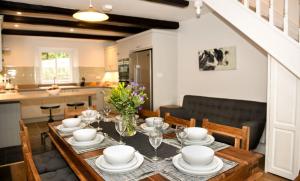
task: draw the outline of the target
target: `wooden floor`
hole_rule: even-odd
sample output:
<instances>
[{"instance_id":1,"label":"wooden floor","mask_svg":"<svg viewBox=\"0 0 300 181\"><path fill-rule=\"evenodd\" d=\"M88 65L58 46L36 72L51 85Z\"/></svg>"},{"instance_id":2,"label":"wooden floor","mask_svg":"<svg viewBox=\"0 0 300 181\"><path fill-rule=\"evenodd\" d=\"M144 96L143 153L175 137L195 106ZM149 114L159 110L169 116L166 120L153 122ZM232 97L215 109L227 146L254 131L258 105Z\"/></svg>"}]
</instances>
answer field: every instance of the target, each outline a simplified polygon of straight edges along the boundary
<instances>
[{"instance_id":1,"label":"wooden floor","mask_svg":"<svg viewBox=\"0 0 300 181\"><path fill-rule=\"evenodd\" d=\"M18 163L17 163L5 166L0 166L0 180L3 181L24 181L26 180L24 162L20 162ZM27 124L29 131L33 154L37 154L42 152L46 150L41 146L40 141L40 133L48 130L46 121L43 123L35 123ZM263 173L262 171L262 173L257 176L259 177L255 177L248 180L250 181L288 181L288 180L278 176L268 173ZM46 148L48 151L51 147L49 141ZM298 178L297 181L300 181L300 178Z\"/></svg>"}]
</instances>

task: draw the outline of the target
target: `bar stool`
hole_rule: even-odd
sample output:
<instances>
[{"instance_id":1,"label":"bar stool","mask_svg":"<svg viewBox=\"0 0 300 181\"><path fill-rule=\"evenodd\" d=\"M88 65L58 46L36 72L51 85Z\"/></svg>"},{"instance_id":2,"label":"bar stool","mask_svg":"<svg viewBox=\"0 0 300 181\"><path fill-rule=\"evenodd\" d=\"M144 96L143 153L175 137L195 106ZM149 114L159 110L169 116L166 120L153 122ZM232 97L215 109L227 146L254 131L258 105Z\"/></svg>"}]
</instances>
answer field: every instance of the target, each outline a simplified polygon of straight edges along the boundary
<instances>
[{"instance_id":1,"label":"bar stool","mask_svg":"<svg viewBox=\"0 0 300 181\"><path fill-rule=\"evenodd\" d=\"M57 109L61 106L59 105L53 104L55 105L43 105L39 107L43 110L49 110L49 116L48 123L54 122L54 120L52 115L52 111L53 109ZM41 143L45 148L45 140L48 135L47 132L42 132L41 135Z\"/></svg>"},{"instance_id":2,"label":"bar stool","mask_svg":"<svg viewBox=\"0 0 300 181\"><path fill-rule=\"evenodd\" d=\"M83 105L86 103L82 102L77 102L73 103L67 103L67 106L73 108L73 106L76 111L77 107L85 106Z\"/></svg>"}]
</instances>

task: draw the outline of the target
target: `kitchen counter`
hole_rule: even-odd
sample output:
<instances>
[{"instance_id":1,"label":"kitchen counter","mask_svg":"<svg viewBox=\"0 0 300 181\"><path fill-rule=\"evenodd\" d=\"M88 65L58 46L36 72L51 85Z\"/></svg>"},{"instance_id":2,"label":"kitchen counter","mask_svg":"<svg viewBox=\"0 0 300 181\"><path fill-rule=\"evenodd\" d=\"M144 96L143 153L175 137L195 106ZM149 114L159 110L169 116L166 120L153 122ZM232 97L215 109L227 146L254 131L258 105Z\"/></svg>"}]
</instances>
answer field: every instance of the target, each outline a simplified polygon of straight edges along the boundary
<instances>
[{"instance_id":1,"label":"kitchen counter","mask_svg":"<svg viewBox=\"0 0 300 181\"><path fill-rule=\"evenodd\" d=\"M37 101L40 102L37 107L38 109L42 103L48 104L54 103L58 99L68 99L74 97L87 97L85 98L87 101L89 106L92 106L92 97L97 97L97 90L77 90L75 91L61 91L58 95L54 96L50 95L45 91L24 92L12 93L6 93L0 94L0 148L19 145L20 144L19 133L19 122L22 117L22 109L24 102L28 102L31 104ZM34 112L33 107L29 107L29 112ZM60 107L63 108L63 106Z\"/></svg>"},{"instance_id":2,"label":"kitchen counter","mask_svg":"<svg viewBox=\"0 0 300 181\"><path fill-rule=\"evenodd\" d=\"M100 85L90 86L83 86L85 87L78 86L68 85L66 86L59 86L59 88L63 90L74 89L83 89L98 88L111 88L114 86L104 86ZM37 91L44 91L49 88L51 87L49 86L43 86L41 87L25 88L20 88L19 87L18 92L22 92Z\"/></svg>"},{"instance_id":3,"label":"kitchen counter","mask_svg":"<svg viewBox=\"0 0 300 181\"><path fill-rule=\"evenodd\" d=\"M45 92L41 92L32 94L20 93L21 92L15 93L6 93L0 94L0 103L5 102L19 102L25 100L39 99L52 98L63 97L82 96L91 96L96 94L96 91L95 91L85 90L87 91L69 92L62 92L58 94L60 95L54 96L48 94L50 93Z\"/></svg>"}]
</instances>

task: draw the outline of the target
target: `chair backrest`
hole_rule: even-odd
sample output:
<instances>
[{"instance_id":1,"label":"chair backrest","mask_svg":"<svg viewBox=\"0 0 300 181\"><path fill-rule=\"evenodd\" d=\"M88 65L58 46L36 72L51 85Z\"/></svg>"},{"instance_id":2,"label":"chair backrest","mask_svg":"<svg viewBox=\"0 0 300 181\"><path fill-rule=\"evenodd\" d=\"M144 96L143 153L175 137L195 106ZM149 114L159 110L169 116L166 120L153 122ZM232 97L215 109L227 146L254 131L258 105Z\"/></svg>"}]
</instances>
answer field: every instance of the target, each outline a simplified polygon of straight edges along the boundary
<instances>
[{"instance_id":1,"label":"chair backrest","mask_svg":"<svg viewBox=\"0 0 300 181\"><path fill-rule=\"evenodd\" d=\"M26 168L26 172L27 180L30 181L40 181L41 179L38 172L33 160L32 156L32 152L29 149L26 140L25 135L23 131L21 131L20 134L20 136L22 144L22 149L24 160L24 161Z\"/></svg>"},{"instance_id":2,"label":"chair backrest","mask_svg":"<svg viewBox=\"0 0 300 181\"><path fill-rule=\"evenodd\" d=\"M159 117L160 115L159 110L155 111L153 111L142 109L144 110L139 111L139 114L141 118L155 117Z\"/></svg>"},{"instance_id":3,"label":"chair backrest","mask_svg":"<svg viewBox=\"0 0 300 181\"><path fill-rule=\"evenodd\" d=\"M202 127L207 129L209 134L216 134L234 138L234 147L239 149L248 150L249 150L249 143L250 129L248 126L244 126L241 128L232 127L211 122L207 119L203 119Z\"/></svg>"},{"instance_id":4,"label":"chair backrest","mask_svg":"<svg viewBox=\"0 0 300 181\"><path fill-rule=\"evenodd\" d=\"M87 107L83 107L85 106L75 109L65 108L64 111L64 119L71 118L73 118L81 115L81 112L87 110ZM93 106L92 109L96 110L96 106Z\"/></svg>"},{"instance_id":5,"label":"chair backrest","mask_svg":"<svg viewBox=\"0 0 300 181\"><path fill-rule=\"evenodd\" d=\"M29 128L25 125L23 120L20 120L19 122L20 126L20 130L23 131L25 141L27 145L30 152L32 151L31 147L29 134L28 129Z\"/></svg>"},{"instance_id":6,"label":"chair backrest","mask_svg":"<svg viewBox=\"0 0 300 181\"><path fill-rule=\"evenodd\" d=\"M171 125L178 126L193 127L195 127L196 121L194 118L192 118L189 120L187 120L179 118L173 116L172 117L170 113L166 113L165 116L164 121L169 124Z\"/></svg>"}]
</instances>

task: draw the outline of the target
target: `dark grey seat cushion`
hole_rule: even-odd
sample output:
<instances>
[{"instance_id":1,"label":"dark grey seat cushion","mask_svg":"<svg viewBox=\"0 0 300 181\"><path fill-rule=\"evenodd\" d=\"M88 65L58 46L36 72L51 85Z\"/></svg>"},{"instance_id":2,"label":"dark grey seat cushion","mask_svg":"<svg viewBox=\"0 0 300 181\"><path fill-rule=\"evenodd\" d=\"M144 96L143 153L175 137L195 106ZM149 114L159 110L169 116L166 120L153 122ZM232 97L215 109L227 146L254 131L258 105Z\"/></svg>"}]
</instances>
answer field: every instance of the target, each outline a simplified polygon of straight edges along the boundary
<instances>
[{"instance_id":1,"label":"dark grey seat cushion","mask_svg":"<svg viewBox=\"0 0 300 181\"><path fill-rule=\"evenodd\" d=\"M185 119L196 118L196 126L202 126L202 120L207 117L210 121L226 125L240 128L244 125L250 127L250 149L254 149L258 144L263 132L265 126L266 120L266 103L257 102L251 101L238 100L218 98L206 97L201 96L185 95L183 101L183 105L179 108L166 108L162 107L160 110L162 116L167 112L171 112L171 115ZM225 139L217 137L216 140L221 141L232 144L234 142L230 139L225 138Z\"/></svg>"},{"instance_id":2,"label":"dark grey seat cushion","mask_svg":"<svg viewBox=\"0 0 300 181\"><path fill-rule=\"evenodd\" d=\"M41 154L35 155L34 154L33 159L39 173L41 174L43 173L55 171L59 169L65 168L67 167L67 163L65 161L61 156L56 150L52 150Z\"/></svg>"},{"instance_id":3,"label":"dark grey seat cushion","mask_svg":"<svg viewBox=\"0 0 300 181\"><path fill-rule=\"evenodd\" d=\"M67 168L60 169L52 172L48 172L40 175L42 181L77 181L79 180L70 168L67 167Z\"/></svg>"}]
</instances>

